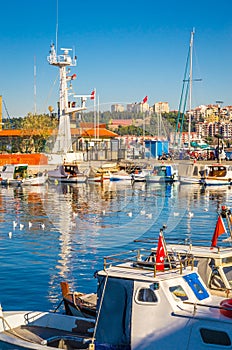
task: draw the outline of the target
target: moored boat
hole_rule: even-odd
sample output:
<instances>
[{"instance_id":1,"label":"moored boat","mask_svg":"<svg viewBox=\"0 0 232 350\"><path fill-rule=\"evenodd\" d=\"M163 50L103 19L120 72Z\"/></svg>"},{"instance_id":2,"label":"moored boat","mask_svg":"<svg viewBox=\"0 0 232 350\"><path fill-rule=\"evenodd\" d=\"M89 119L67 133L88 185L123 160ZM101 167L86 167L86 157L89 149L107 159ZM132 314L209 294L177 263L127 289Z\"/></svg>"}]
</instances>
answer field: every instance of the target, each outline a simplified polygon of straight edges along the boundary
<instances>
[{"instance_id":1,"label":"moored boat","mask_svg":"<svg viewBox=\"0 0 232 350\"><path fill-rule=\"evenodd\" d=\"M200 179L201 184L208 186L211 185L231 185L232 183L232 166L219 163L220 164L217 164L207 165L205 170L201 172L201 181Z\"/></svg>"},{"instance_id":2,"label":"moored boat","mask_svg":"<svg viewBox=\"0 0 232 350\"><path fill-rule=\"evenodd\" d=\"M132 175L125 171L126 170L121 170L119 171L114 173L110 173L110 181L131 181L132 179Z\"/></svg>"},{"instance_id":3,"label":"moored boat","mask_svg":"<svg viewBox=\"0 0 232 350\"><path fill-rule=\"evenodd\" d=\"M0 347L2 350L15 349L33 349L40 350L57 348L58 349L88 349L91 342L94 326L94 321L88 319L72 317L56 313L52 313L39 311L14 311L2 312L1 310L0 321Z\"/></svg>"},{"instance_id":4,"label":"moored boat","mask_svg":"<svg viewBox=\"0 0 232 350\"><path fill-rule=\"evenodd\" d=\"M82 317L95 318L96 316L97 295L94 293L87 293L89 294L73 291L75 292L71 292L67 281L60 283L61 287L64 304L65 310L67 315L72 315Z\"/></svg>"},{"instance_id":5,"label":"moored boat","mask_svg":"<svg viewBox=\"0 0 232 350\"><path fill-rule=\"evenodd\" d=\"M96 344L105 345L114 348L137 350L144 349L173 349L173 344L177 344L177 348L192 350L193 349L212 349L215 345L221 350L227 344L232 344L232 312L228 310L227 316L225 316L228 304L224 307L225 299L215 296L211 296L194 266L194 259L191 254L178 257L175 262L168 261L164 264L165 249L161 231L158 246L158 252L154 266L139 265L139 257L134 250L131 258L124 253L111 256L105 258L104 269L97 273L98 283L98 304L97 308L98 318L96 329Z\"/></svg>"},{"instance_id":6,"label":"moored boat","mask_svg":"<svg viewBox=\"0 0 232 350\"><path fill-rule=\"evenodd\" d=\"M118 167L117 164L104 164L100 167L98 167L90 166L87 172L88 182L102 182L106 180L110 180L110 174L118 171Z\"/></svg>"},{"instance_id":7,"label":"moored boat","mask_svg":"<svg viewBox=\"0 0 232 350\"><path fill-rule=\"evenodd\" d=\"M50 182L73 183L83 183L87 181L87 176L86 174L79 171L77 164L65 163L61 165L60 165L54 170L48 171L48 179Z\"/></svg>"},{"instance_id":8,"label":"moored boat","mask_svg":"<svg viewBox=\"0 0 232 350\"><path fill-rule=\"evenodd\" d=\"M148 171L146 171L145 176L146 182L173 182L178 181L178 170L176 166L174 165L158 164L160 165L155 165L152 170Z\"/></svg>"},{"instance_id":9,"label":"moored boat","mask_svg":"<svg viewBox=\"0 0 232 350\"><path fill-rule=\"evenodd\" d=\"M28 178L28 164L7 164L3 166L1 174L1 184L4 185L12 185L17 186L21 185L23 180L27 178Z\"/></svg>"},{"instance_id":10,"label":"moored boat","mask_svg":"<svg viewBox=\"0 0 232 350\"><path fill-rule=\"evenodd\" d=\"M43 185L47 182L48 178L47 172L39 172L33 175L30 175L22 180L21 185L24 186L39 186Z\"/></svg>"}]
</instances>

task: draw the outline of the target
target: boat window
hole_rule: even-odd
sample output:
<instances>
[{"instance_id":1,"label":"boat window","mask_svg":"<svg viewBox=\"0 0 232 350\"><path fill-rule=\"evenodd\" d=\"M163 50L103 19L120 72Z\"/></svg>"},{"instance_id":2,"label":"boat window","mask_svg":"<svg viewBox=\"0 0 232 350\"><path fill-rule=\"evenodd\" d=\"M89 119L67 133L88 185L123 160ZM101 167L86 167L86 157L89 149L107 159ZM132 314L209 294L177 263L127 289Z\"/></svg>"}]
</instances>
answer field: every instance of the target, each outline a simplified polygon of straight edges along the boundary
<instances>
[{"instance_id":1,"label":"boat window","mask_svg":"<svg viewBox=\"0 0 232 350\"><path fill-rule=\"evenodd\" d=\"M225 286L218 269L217 267L214 267L212 271L212 274L210 280L209 287L213 289L224 288L225 288Z\"/></svg>"},{"instance_id":2,"label":"boat window","mask_svg":"<svg viewBox=\"0 0 232 350\"><path fill-rule=\"evenodd\" d=\"M137 294L137 299L139 302L150 303L157 303L158 301L158 299L155 293L152 289L148 288L140 288Z\"/></svg>"},{"instance_id":3,"label":"boat window","mask_svg":"<svg viewBox=\"0 0 232 350\"><path fill-rule=\"evenodd\" d=\"M223 270L230 285L232 286L232 266L225 266L227 267L223 267Z\"/></svg>"},{"instance_id":4,"label":"boat window","mask_svg":"<svg viewBox=\"0 0 232 350\"><path fill-rule=\"evenodd\" d=\"M169 289L173 296L175 300L179 300L183 301L188 300L188 297L186 293L181 285L176 285L178 286L173 286L169 288Z\"/></svg>"},{"instance_id":5,"label":"boat window","mask_svg":"<svg viewBox=\"0 0 232 350\"><path fill-rule=\"evenodd\" d=\"M209 344L219 345L224 346L231 346L231 341L229 336L226 332L213 329L201 328L200 331L201 337L204 343Z\"/></svg>"},{"instance_id":6,"label":"boat window","mask_svg":"<svg viewBox=\"0 0 232 350\"><path fill-rule=\"evenodd\" d=\"M200 281L198 276L197 273L194 273L187 275L183 277L190 287L195 295L198 299L198 300L202 300L209 297L209 295L207 291Z\"/></svg>"}]
</instances>

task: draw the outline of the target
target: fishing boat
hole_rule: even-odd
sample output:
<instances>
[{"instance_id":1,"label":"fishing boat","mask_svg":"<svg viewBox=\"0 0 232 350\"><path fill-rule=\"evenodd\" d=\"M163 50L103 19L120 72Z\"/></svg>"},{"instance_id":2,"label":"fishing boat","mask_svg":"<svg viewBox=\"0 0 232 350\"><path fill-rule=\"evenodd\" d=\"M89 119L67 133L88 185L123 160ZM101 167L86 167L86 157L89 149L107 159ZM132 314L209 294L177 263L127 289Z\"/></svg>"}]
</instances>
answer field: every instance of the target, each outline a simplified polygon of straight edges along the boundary
<instances>
[{"instance_id":1,"label":"fishing boat","mask_svg":"<svg viewBox=\"0 0 232 350\"><path fill-rule=\"evenodd\" d=\"M35 174L31 175L29 173L28 177L22 179L21 185L24 186L39 186L43 185L47 182L48 178L47 172L45 171L43 172L39 172Z\"/></svg>"},{"instance_id":2,"label":"fishing boat","mask_svg":"<svg viewBox=\"0 0 232 350\"><path fill-rule=\"evenodd\" d=\"M179 164L179 182L182 184L201 184L201 172L204 171L204 170L206 166L202 164L195 162L191 163Z\"/></svg>"},{"instance_id":3,"label":"fishing boat","mask_svg":"<svg viewBox=\"0 0 232 350\"><path fill-rule=\"evenodd\" d=\"M205 170L201 172L201 181L200 179L201 184L208 186L215 185L231 185L232 181L232 166L219 163L220 164L217 164L207 165Z\"/></svg>"},{"instance_id":4,"label":"fishing boat","mask_svg":"<svg viewBox=\"0 0 232 350\"><path fill-rule=\"evenodd\" d=\"M96 313L97 297L96 293L90 293L72 292L70 289L68 282L65 281L60 283L61 287L64 304L66 314L68 315L72 315L81 317L96 318Z\"/></svg>"},{"instance_id":5,"label":"fishing boat","mask_svg":"<svg viewBox=\"0 0 232 350\"><path fill-rule=\"evenodd\" d=\"M77 164L67 163L65 163L61 165L58 165L56 169L47 172L49 182L68 183L83 183L87 181L87 175L84 173L79 171Z\"/></svg>"},{"instance_id":6,"label":"fishing boat","mask_svg":"<svg viewBox=\"0 0 232 350\"><path fill-rule=\"evenodd\" d=\"M1 184L4 185L11 185L18 186L22 184L23 179L29 178L28 177L28 164L7 164L3 166L1 174Z\"/></svg>"},{"instance_id":7,"label":"fishing boat","mask_svg":"<svg viewBox=\"0 0 232 350\"><path fill-rule=\"evenodd\" d=\"M0 317L0 347L2 350L15 349L33 349L40 350L57 348L58 349L89 349L89 344L91 343L93 331L95 323L93 320L81 318L72 317L62 314L38 311L8 311L6 312L1 310Z\"/></svg>"},{"instance_id":8,"label":"fishing boat","mask_svg":"<svg viewBox=\"0 0 232 350\"><path fill-rule=\"evenodd\" d=\"M118 166L115 162L115 164L106 164L108 163L104 164L99 167L90 166L87 172L88 182L102 182L106 180L110 180L110 174L113 174L118 171Z\"/></svg>"},{"instance_id":9,"label":"fishing boat","mask_svg":"<svg viewBox=\"0 0 232 350\"><path fill-rule=\"evenodd\" d=\"M96 349L101 348L137 350L146 349L167 349L180 348L184 350L207 349L217 348L222 349L232 344L232 309L228 306L232 300L210 295L203 281L194 266L194 257L190 254L183 256L177 256L175 261L165 260L165 247L162 229L160 232L155 263L151 265L141 263L141 256L134 250L105 257L103 270L97 272L98 284L97 299L97 315L94 332Z\"/></svg>"},{"instance_id":10,"label":"fishing boat","mask_svg":"<svg viewBox=\"0 0 232 350\"><path fill-rule=\"evenodd\" d=\"M136 170L132 173L131 174L131 178L132 182L144 182L146 181L145 174L143 170L139 171L140 170Z\"/></svg>"},{"instance_id":11,"label":"fishing boat","mask_svg":"<svg viewBox=\"0 0 232 350\"><path fill-rule=\"evenodd\" d=\"M167 182L171 183L177 181L178 181L178 170L176 166L174 165L158 164L160 165L155 165L152 170L146 171L145 172L145 180L150 183L153 182L160 183Z\"/></svg>"}]
</instances>

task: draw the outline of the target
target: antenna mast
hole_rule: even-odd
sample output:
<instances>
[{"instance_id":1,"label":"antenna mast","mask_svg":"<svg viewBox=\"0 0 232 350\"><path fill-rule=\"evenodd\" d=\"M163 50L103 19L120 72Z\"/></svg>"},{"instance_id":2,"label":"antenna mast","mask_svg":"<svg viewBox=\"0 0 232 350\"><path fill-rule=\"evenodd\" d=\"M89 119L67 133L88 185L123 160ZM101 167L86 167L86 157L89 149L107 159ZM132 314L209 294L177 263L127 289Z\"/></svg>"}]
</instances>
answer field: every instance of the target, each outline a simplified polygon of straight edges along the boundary
<instances>
[{"instance_id":1,"label":"antenna mast","mask_svg":"<svg viewBox=\"0 0 232 350\"><path fill-rule=\"evenodd\" d=\"M58 0L57 0L56 13L56 45L55 46L57 50L58 47Z\"/></svg>"}]
</instances>

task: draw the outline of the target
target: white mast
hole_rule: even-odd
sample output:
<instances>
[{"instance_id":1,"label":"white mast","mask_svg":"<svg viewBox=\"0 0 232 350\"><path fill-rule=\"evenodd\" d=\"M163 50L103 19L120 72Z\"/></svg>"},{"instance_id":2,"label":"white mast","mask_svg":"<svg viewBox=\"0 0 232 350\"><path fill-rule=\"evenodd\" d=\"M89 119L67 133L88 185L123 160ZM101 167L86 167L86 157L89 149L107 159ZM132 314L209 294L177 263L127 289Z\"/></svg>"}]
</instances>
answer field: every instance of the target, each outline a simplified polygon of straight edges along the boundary
<instances>
[{"instance_id":1,"label":"white mast","mask_svg":"<svg viewBox=\"0 0 232 350\"><path fill-rule=\"evenodd\" d=\"M194 27L191 33L190 46L190 62L189 79L189 115L188 132L188 145L190 149L191 141L191 119L192 101L192 64L193 46L193 37L195 33L195 30Z\"/></svg>"},{"instance_id":2,"label":"white mast","mask_svg":"<svg viewBox=\"0 0 232 350\"><path fill-rule=\"evenodd\" d=\"M68 97L68 87L67 82L69 82L76 78L76 75L68 76L71 66L76 66L76 57L71 58L70 53L73 49L62 48L61 50L63 53L57 56L54 44L52 44L50 48L50 55L48 56L48 60L49 64L58 67L60 72L60 78L59 101L59 128L57 138L53 149L53 153L60 153L65 154L68 152L72 152L72 145L70 125L70 119L69 115L78 111L84 110L86 109L85 105L87 98L91 95L79 96L72 96L75 97L81 97L81 105L76 107L76 102L69 102Z\"/></svg>"},{"instance_id":3,"label":"white mast","mask_svg":"<svg viewBox=\"0 0 232 350\"><path fill-rule=\"evenodd\" d=\"M36 56L34 56L34 115L36 115Z\"/></svg>"}]
</instances>

